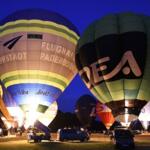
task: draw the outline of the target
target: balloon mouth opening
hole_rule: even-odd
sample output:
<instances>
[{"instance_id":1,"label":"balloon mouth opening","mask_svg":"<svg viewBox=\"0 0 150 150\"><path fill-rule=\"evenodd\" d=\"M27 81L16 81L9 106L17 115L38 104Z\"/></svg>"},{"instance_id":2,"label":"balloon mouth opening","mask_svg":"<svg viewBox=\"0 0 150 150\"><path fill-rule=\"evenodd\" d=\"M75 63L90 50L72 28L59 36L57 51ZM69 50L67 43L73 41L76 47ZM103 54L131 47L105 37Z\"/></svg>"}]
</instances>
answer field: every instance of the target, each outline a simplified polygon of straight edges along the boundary
<instances>
[{"instance_id":1,"label":"balloon mouth opening","mask_svg":"<svg viewBox=\"0 0 150 150\"><path fill-rule=\"evenodd\" d=\"M145 105L147 102L148 101L135 99L133 100L125 100L113 101L106 103L105 103L112 111L112 113L114 116L115 117L121 114L133 114L137 116L140 114L141 110ZM119 109L118 107L119 105Z\"/></svg>"},{"instance_id":2,"label":"balloon mouth opening","mask_svg":"<svg viewBox=\"0 0 150 150\"><path fill-rule=\"evenodd\" d=\"M105 126L108 131L112 125L112 123L105 123Z\"/></svg>"},{"instance_id":3,"label":"balloon mouth opening","mask_svg":"<svg viewBox=\"0 0 150 150\"><path fill-rule=\"evenodd\" d=\"M138 116L133 114L122 114L117 116L116 115L115 119L120 122L122 126L129 127L132 120L133 121L138 119Z\"/></svg>"},{"instance_id":4,"label":"balloon mouth opening","mask_svg":"<svg viewBox=\"0 0 150 150\"><path fill-rule=\"evenodd\" d=\"M7 129L14 128L16 128L24 126L25 128L26 129L31 126L34 126L35 121L36 121L38 116L36 111L32 110L25 112L24 114L18 113L19 114L11 119L13 120L8 120L4 117L1 117L1 118L5 125Z\"/></svg>"},{"instance_id":5,"label":"balloon mouth opening","mask_svg":"<svg viewBox=\"0 0 150 150\"><path fill-rule=\"evenodd\" d=\"M33 110L28 110L30 111L26 111L25 116L26 116L25 119L24 127L27 129L28 128L31 126L34 126L34 124L36 121L38 117L38 116L37 112Z\"/></svg>"}]
</instances>

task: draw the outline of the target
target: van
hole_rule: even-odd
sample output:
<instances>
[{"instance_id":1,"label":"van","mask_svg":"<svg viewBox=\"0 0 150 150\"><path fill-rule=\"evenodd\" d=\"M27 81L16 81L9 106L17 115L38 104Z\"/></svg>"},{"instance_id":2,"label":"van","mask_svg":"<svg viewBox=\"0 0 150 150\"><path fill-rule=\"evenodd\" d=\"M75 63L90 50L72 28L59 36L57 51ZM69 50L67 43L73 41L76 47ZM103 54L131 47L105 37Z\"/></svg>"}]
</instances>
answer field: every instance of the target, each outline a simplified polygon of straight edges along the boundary
<instances>
[{"instance_id":1,"label":"van","mask_svg":"<svg viewBox=\"0 0 150 150\"><path fill-rule=\"evenodd\" d=\"M49 132L49 134L42 131L36 128L30 128L29 130L28 128L27 136L27 140L29 143L33 141L33 142L38 143L36 142L41 142L43 140L49 140L50 141L51 140L51 136Z\"/></svg>"},{"instance_id":2,"label":"van","mask_svg":"<svg viewBox=\"0 0 150 150\"><path fill-rule=\"evenodd\" d=\"M57 134L57 138L59 141L70 140L78 140L82 142L90 140L89 139L89 135L87 131L78 129L59 129Z\"/></svg>"},{"instance_id":3,"label":"van","mask_svg":"<svg viewBox=\"0 0 150 150\"><path fill-rule=\"evenodd\" d=\"M114 145L115 143L116 148L121 149L134 149L135 146L134 141L134 135L132 133L129 129L121 128L123 129L119 128L118 129L114 129L113 135L111 136L111 140L112 138Z\"/></svg>"}]
</instances>

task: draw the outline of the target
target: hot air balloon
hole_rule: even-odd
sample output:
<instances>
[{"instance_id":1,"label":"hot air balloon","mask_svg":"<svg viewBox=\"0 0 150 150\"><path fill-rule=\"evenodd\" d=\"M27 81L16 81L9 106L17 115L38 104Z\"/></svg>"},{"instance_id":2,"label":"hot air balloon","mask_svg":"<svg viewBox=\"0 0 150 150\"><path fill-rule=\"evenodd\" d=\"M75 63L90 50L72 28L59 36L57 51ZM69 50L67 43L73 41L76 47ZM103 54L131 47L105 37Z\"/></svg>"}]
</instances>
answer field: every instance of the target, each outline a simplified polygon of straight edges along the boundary
<instances>
[{"instance_id":1,"label":"hot air balloon","mask_svg":"<svg viewBox=\"0 0 150 150\"><path fill-rule=\"evenodd\" d=\"M85 95L81 96L77 101L76 104L75 108L76 106L75 112L77 116L77 117L81 123L85 128L90 126L90 124L93 118L95 118L96 114L95 109L96 105L96 101L94 97L89 95Z\"/></svg>"},{"instance_id":2,"label":"hot air balloon","mask_svg":"<svg viewBox=\"0 0 150 150\"><path fill-rule=\"evenodd\" d=\"M148 102L142 109L141 111L138 119L140 120L142 124L146 131L147 129L150 124L150 102Z\"/></svg>"},{"instance_id":3,"label":"hot air balloon","mask_svg":"<svg viewBox=\"0 0 150 150\"><path fill-rule=\"evenodd\" d=\"M111 111L107 106L99 102L97 102L96 107L96 114L106 127L108 129L111 127L114 122L115 121Z\"/></svg>"},{"instance_id":4,"label":"hot air balloon","mask_svg":"<svg viewBox=\"0 0 150 150\"><path fill-rule=\"evenodd\" d=\"M149 86L150 80L150 50L149 52L150 44L150 17L148 16L140 15L132 13L122 13L118 14L111 14L93 22L85 31L79 40L78 45L76 51L76 65L83 80L92 93L103 103L107 105L112 111L114 117L122 122L128 123L128 121L132 120L138 116L140 112L142 107L150 100L150 90Z\"/></svg>"},{"instance_id":5,"label":"hot air balloon","mask_svg":"<svg viewBox=\"0 0 150 150\"><path fill-rule=\"evenodd\" d=\"M26 119L30 119L26 116L32 116L32 123L37 117L36 112L46 114L46 116L49 112L49 108L65 89L76 73L75 61L74 58L75 52L75 48L78 38L78 32L72 23L65 18L58 14L50 11L39 9L29 9L25 10L18 11L8 16L4 19L0 21L0 71L1 81L7 89L15 103L8 103L12 107L16 105L25 113Z\"/></svg>"}]
</instances>

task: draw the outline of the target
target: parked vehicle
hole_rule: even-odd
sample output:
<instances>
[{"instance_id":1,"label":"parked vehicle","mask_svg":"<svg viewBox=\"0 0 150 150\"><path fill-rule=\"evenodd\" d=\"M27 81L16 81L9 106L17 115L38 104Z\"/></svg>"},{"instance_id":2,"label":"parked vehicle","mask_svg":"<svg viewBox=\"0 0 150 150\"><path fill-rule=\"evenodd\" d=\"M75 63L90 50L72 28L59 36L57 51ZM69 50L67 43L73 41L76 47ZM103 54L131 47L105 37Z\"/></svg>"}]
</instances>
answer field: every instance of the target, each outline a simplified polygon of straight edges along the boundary
<instances>
[{"instance_id":1,"label":"parked vehicle","mask_svg":"<svg viewBox=\"0 0 150 150\"><path fill-rule=\"evenodd\" d=\"M78 129L59 129L57 134L57 138L59 141L70 140L80 140L81 142L88 141L90 137L89 138L89 133L87 131Z\"/></svg>"},{"instance_id":2,"label":"parked vehicle","mask_svg":"<svg viewBox=\"0 0 150 150\"><path fill-rule=\"evenodd\" d=\"M130 130L129 129L121 128L123 129L119 128L117 129L115 129L112 136L111 135L111 140L112 138L114 145L115 143L116 148L121 149L134 149L135 146L134 141L134 136Z\"/></svg>"},{"instance_id":3,"label":"parked vehicle","mask_svg":"<svg viewBox=\"0 0 150 150\"><path fill-rule=\"evenodd\" d=\"M33 142L31 141L36 142L41 142L43 140L50 140L51 138L50 133L48 134L36 128L32 128L28 130L27 137L27 141L29 142Z\"/></svg>"},{"instance_id":4,"label":"parked vehicle","mask_svg":"<svg viewBox=\"0 0 150 150\"><path fill-rule=\"evenodd\" d=\"M132 132L134 135L138 134L142 134L144 132L141 130L132 130Z\"/></svg>"}]
</instances>

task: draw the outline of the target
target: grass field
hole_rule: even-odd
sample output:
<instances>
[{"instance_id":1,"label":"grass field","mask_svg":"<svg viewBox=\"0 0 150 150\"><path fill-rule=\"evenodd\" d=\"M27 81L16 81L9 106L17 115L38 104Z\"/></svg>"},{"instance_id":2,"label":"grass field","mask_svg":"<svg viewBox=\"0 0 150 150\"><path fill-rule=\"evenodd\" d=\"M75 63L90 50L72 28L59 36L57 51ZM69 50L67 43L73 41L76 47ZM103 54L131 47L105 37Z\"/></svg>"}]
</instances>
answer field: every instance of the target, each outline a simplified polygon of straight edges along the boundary
<instances>
[{"instance_id":1,"label":"grass field","mask_svg":"<svg viewBox=\"0 0 150 150\"><path fill-rule=\"evenodd\" d=\"M79 142L71 142L73 141L65 142L56 142L56 133L54 134L52 134L52 140L54 141L46 142L46 141L39 143L27 143L26 136L18 137L4 138L0 138L0 150L115 150L115 148L112 142L108 136L101 134L92 134L90 141L81 143ZM150 150L150 134L146 135L139 135L135 137L135 143L136 147L135 150Z\"/></svg>"},{"instance_id":2,"label":"grass field","mask_svg":"<svg viewBox=\"0 0 150 150\"><path fill-rule=\"evenodd\" d=\"M0 143L0 150L115 150L115 149L114 145L110 142L88 142L84 143L76 142L51 142L33 143L27 143L27 141L26 140L22 140L20 141L14 141L4 142ZM150 150L150 143L144 142L144 143L138 142L137 141L135 150Z\"/></svg>"}]
</instances>

